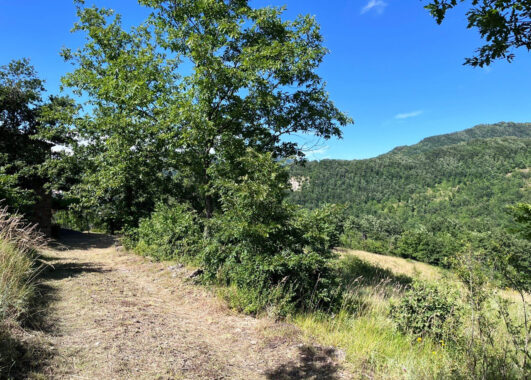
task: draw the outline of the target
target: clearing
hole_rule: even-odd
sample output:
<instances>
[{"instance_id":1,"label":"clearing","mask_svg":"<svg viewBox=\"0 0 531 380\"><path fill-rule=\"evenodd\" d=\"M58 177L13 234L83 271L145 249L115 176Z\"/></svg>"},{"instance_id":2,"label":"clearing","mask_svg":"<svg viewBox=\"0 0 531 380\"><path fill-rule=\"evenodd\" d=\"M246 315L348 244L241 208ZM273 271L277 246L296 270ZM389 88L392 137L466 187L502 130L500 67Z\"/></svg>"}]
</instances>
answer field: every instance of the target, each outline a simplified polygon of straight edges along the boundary
<instances>
[{"instance_id":1,"label":"clearing","mask_svg":"<svg viewBox=\"0 0 531 380\"><path fill-rule=\"evenodd\" d=\"M113 238L105 235L63 231L61 245L46 251L44 257L49 266L42 272L41 299L46 301L32 327L22 332L27 352L23 368L13 374L15 378L92 379L343 379L351 377L342 367L343 355L341 351L308 343L296 327L266 318L254 318L231 311L209 289L188 282L189 270L169 263L154 263L145 258L117 250Z\"/></svg>"}]
</instances>

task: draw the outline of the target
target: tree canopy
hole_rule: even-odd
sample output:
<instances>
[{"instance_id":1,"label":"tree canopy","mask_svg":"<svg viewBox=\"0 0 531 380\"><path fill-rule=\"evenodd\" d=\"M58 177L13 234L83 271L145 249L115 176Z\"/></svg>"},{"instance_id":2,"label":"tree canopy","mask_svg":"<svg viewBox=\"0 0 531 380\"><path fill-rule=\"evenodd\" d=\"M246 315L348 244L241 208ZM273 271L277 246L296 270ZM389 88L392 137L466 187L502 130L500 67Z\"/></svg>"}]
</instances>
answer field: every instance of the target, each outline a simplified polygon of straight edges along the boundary
<instances>
[{"instance_id":1,"label":"tree canopy","mask_svg":"<svg viewBox=\"0 0 531 380\"><path fill-rule=\"evenodd\" d=\"M473 57L466 58L465 65L484 67L490 65L494 60L505 59L510 62L515 58L514 50L520 48L531 49L531 2L526 0L432 0L426 7L439 24L443 22L448 11L463 3L468 6L467 14L468 28L476 28L486 43L478 49Z\"/></svg>"},{"instance_id":2,"label":"tree canopy","mask_svg":"<svg viewBox=\"0 0 531 380\"><path fill-rule=\"evenodd\" d=\"M26 213L31 217L34 212L33 207L40 197L50 190L50 177L52 152L51 147L55 144L66 143L70 139L68 130L68 115L76 108L71 99L65 97L51 96L44 100L44 81L39 78L34 68L27 59L11 61L8 65L0 67L0 200L4 200L11 209Z\"/></svg>"},{"instance_id":3,"label":"tree canopy","mask_svg":"<svg viewBox=\"0 0 531 380\"><path fill-rule=\"evenodd\" d=\"M464 244L476 241L478 245L485 246L487 241L506 241L513 251L527 252L528 243L514 241L516 237L508 236L507 229L519 222L524 230L526 214L524 205L514 210L514 222L506 207L521 202L530 204L529 171L531 164L531 124L500 123L480 126L464 131L428 138L415 145L397 148L388 153L372 159L347 161L333 160L311 161L303 167L293 164L290 174L302 184L302 189L291 194L291 199L302 206L313 208L328 203L346 204L344 245L379 253L391 253L439 264L463 248Z\"/></svg>"},{"instance_id":4,"label":"tree canopy","mask_svg":"<svg viewBox=\"0 0 531 380\"><path fill-rule=\"evenodd\" d=\"M95 210L118 227L134 224L153 209L155 199L167 196L186 198L207 217L211 217L217 201L210 174L214 166L234 163L231 170L238 170L237 159L249 148L262 152L272 152L275 158L305 155L300 147L286 137L295 133L309 133L325 139L341 136L341 127L351 123L350 118L337 109L329 98L323 81L315 71L328 51L323 47L318 25L312 17L302 16L293 21L285 21L282 17L283 8L252 8L246 0L172 1L140 0L141 4L151 8L151 16L141 25L124 30L120 16L108 9L87 7L78 1L79 20L74 29L86 33L89 42L77 51L63 50L63 58L74 63L75 70L64 77L64 85L87 97L90 111L75 125L85 146L77 146L80 152L92 152L88 170L77 189L87 209Z\"/></svg>"}]
</instances>

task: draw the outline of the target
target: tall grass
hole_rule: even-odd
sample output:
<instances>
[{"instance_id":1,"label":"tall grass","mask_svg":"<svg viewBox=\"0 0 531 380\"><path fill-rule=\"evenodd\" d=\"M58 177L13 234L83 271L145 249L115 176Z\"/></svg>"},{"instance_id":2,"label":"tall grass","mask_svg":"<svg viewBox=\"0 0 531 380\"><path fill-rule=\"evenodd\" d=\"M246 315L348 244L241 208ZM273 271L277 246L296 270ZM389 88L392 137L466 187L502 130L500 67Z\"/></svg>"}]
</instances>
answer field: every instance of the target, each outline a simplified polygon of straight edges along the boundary
<instances>
[{"instance_id":1,"label":"tall grass","mask_svg":"<svg viewBox=\"0 0 531 380\"><path fill-rule=\"evenodd\" d=\"M12 364L16 353L13 349L13 339L9 336L10 329L17 325L20 320L28 314L31 301L35 293L35 280L38 270L36 263L37 252L46 242L45 238L34 226L30 226L24 223L21 216L9 214L6 208L0 208L0 215L0 378L3 374L3 369Z\"/></svg>"},{"instance_id":2,"label":"tall grass","mask_svg":"<svg viewBox=\"0 0 531 380\"><path fill-rule=\"evenodd\" d=\"M388 315L392 302L398 300L410 282L411 278L371 264L354 256L344 256L341 261L342 280L346 288L346 297L340 312L335 315L320 313L307 313L296 315L292 321L310 336L317 339L324 344L339 347L345 352L345 358L351 370L360 378L408 379L410 378L425 379L443 377L447 374L451 364L447 349L439 342L434 342L429 339L417 337L399 332Z\"/></svg>"},{"instance_id":3,"label":"tall grass","mask_svg":"<svg viewBox=\"0 0 531 380\"><path fill-rule=\"evenodd\" d=\"M343 306L337 314L318 312L303 313L293 316L293 322L301 328L310 339L316 339L323 344L338 347L344 351L347 365L357 378L380 379L508 379L525 378L527 370L519 368L514 362L515 357L521 364L522 356L511 344L511 336L500 319L495 306L489 304L485 305L488 310L482 311L481 318L488 323L488 341L483 342L477 336L478 322L467 305L465 297L466 289L451 276L447 278L434 277L432 271L416 277L438 286L446 285L460 293L463 298L455 300L463 309L459 315L460 323L447 334L454 339L436 338L431 334L415 335L410 331L401 330L392 316L391 309L401 301L410 297L415 288L408 285L413 278L381 267L352 255L343 255L340 264L346 295ZM516 305L509 298L501 297L506 301L510 316L518 320L522 318ZM483 368L478 369L475 361L477 357L481 357Z\"/></svg>"}]
</instances>

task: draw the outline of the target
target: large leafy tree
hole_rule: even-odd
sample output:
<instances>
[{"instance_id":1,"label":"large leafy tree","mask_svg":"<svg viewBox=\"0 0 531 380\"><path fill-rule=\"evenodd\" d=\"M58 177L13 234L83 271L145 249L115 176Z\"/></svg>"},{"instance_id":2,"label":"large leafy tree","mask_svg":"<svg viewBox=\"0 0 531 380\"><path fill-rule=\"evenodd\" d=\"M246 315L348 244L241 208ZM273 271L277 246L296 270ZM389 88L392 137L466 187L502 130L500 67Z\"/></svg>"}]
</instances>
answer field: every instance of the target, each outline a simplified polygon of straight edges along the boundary
<instances>
[{"instance_id":1,"label":"large leafy tree","mask_svg":"<svg viewBox=\"0 0 531 380\"><path fill-rule=\"evenodd\" d=\"M467 17L468 21L468 28L475 28L487 42L476 51L476 55L465 60L465 64L473 66L488 66L495 60L499 59L514 60L514 50L520 48L531 49L531 1L526 0L432 0L426 7L439 24L445 19L447 12L462 3L468 5Z\"/></svg>"},{"instance_id":2,"label":"large leafy tree","mask_svg":"<svg viewBox=\"0 0 531 380\"><path fill-rule=\"evenodd\" d=\"M42 201L43 197L49 197L51 168L54 166L52 158L61 154L52 152L52 146L66 143L71 139L69 125L76 108L72 100L65 97L52 96L43 98L44 82L38 77L34 68L27 59L12 60L9 64L0 67L0 200L4 200L10 207L27 214L30 218L36 213L48 212L51 210L38 210L36 204Z\"/></svg>"},{"instance_id":3,"label":"large leafy tree","mask_svg":"<svg viewBox=\"0 0 531 380\"><path fill-rule=\"evenodd\" d=\"M90 113L76 125L86 144L79 148L92 153L91 164L80 189L87 204L112 214L117 227L134 224L142 214L151 210L155 198L167 196L186 198L206 217L211 217L218 199L210 176L214 166L237 161L249 147L260 152L271 152L275 158L291 156L304 157L302 149L285 136L305 132L325 139L342 136L340 128L352 121L332 103L316 70L326 53L318 25L312 17L302 16L293 21L284 21L281 8L252 9L247 0L186 0L182 1L140 0L140 4L152 9L151 16L139 26L126 30L122 26L121 17L110 10L78 5L79 20L74 29L85 32L88 38L87 44L75 52L64 50L64 57L75 64L75 70L64 78L65 85L86 96L90 105Z\"/></svg>"}]
</instances>

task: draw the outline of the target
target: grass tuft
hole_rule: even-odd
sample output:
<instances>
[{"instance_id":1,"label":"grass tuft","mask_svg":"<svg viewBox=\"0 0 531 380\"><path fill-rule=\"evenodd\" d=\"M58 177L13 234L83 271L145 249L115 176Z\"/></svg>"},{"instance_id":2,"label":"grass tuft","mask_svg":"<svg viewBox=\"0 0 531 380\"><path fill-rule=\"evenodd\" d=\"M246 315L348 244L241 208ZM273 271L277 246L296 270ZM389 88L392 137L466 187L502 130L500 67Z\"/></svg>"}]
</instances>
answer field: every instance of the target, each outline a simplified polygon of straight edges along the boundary
<instances>
[{"instance_id":1,"label":"grass tuft","mask_svg":"<svg viewBox=\"0 0 531 380\"><path fill-rule=\"evenodd\" d=\"M12 367L17 355L16 340L10 336L10 330L17 327L20 321L29 314L30 305L35 293L35 280L39 269L36 263L38 249L43 247L46 241L43 235L33 226L25 224L21 216L9 214L6 208L0 208L0 215L0 377L7 376L6 372Z\"/></svg>"}]
</instances>

